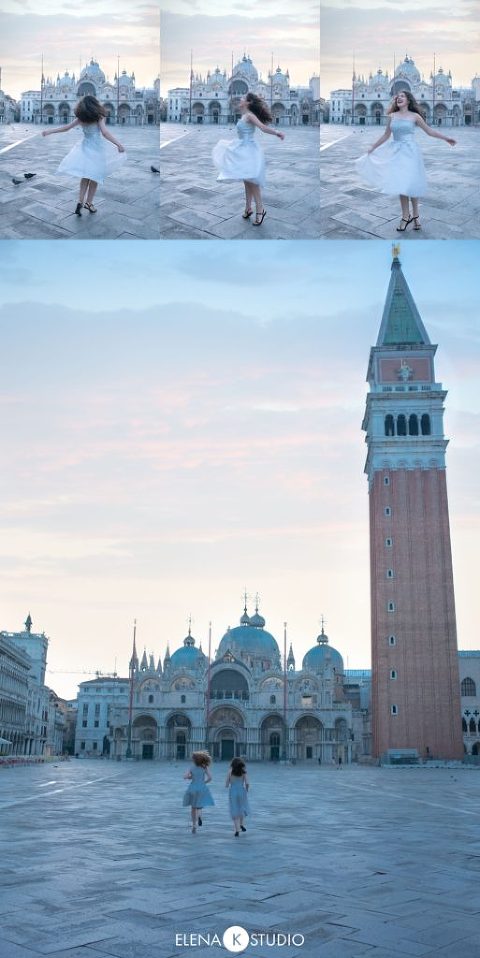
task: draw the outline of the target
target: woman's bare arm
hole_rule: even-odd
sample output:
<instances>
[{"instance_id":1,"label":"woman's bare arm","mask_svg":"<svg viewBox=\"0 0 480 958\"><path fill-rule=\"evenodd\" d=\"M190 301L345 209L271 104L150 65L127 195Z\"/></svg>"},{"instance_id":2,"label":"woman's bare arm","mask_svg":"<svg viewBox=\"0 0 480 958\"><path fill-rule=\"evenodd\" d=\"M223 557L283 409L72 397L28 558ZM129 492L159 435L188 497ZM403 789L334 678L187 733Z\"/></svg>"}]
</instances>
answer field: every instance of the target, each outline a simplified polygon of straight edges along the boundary
<instances>
[{"instance_id":1,"label":"woman's bare arm","mask_svg":"<svg viewBox=\"0 0 480 958\"><path fill-rule=\"evenodd\" d=\"M125 149L121 143L107 130L104 118L98 122L99 124L100 130L104 138L105 138L118 147L119 152L125 152Z\"/></svg>"},{"instance_id":2,"label":"woman's bare arm","mask_svg":"<svg viewBox=\"0 0 480 958\"><path fill-rule=\"evenodd\" d=\"M43 137L54 134L66 132L80 124L80 120L76 119L69 124L60 127L42 131L42 135Z\"/></svg>"},{"instance_id":3,"label":"woman's bare arm","mask_svg":"<svg viewBox=\"0 0 480 958\"><path fill-rule=\"evenodd\" d=\"M265 133L276 136L282 140L285 138L285 134L261 122L253 113L249 111L245 114L245 118L254 125L261 129Z\"/></svg>"},{"instance_id":4,"label":"woman's bare arm","mask_svg":"<svg viewBox=\"0 0 480 958\"><path fill-rule=\"evenodd\" d=\"M456 141L452 138L450 138L441 134L429 127L423 119L419 114L415 114L416 118L416 124L428 135L434 138L440 139L446 142L452 146L456 144Z\"/></svg>"},{"instance_id":5,"label":"woman's bare arm","mask_svg":"<svg viewBox=\"0 0 480 958\"><path fill-rule=\"evenodd\" d=\"M229 787L231 779L231 772L230 770L227 774L225 785L225 787Z\"/></svg>"},{"instance_id":6,"label":"woman's bare arm","mask_svg":"<svg viewBox=\"0 0 480 958\"><path fill-rule=\"evenodd\" d=\"M368 151L368 154L370 154L375 150L381 145L389 139L391 132L390 120L389 118L385 132L373 145Z\"/></svg>"}]
</instances>

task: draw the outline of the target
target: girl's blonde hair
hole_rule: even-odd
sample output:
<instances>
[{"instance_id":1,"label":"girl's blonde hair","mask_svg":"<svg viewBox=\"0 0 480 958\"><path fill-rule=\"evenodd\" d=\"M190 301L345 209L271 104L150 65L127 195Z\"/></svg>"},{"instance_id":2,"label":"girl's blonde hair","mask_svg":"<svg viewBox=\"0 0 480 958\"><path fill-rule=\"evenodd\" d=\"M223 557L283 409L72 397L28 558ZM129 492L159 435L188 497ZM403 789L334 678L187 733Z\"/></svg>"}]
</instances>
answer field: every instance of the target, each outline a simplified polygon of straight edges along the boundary
<instances>
[{"instance_id":1,"label":"girl's blonde hair","mask_svg":"<svg viewBox=\"0 0 480 958\"><path fill-rule=\"evenodd\" d=\"M207 768L211 763L211 757L207 751L199 751L192 753L192 760L196 766Z\"/></svg>"}]
</instances>

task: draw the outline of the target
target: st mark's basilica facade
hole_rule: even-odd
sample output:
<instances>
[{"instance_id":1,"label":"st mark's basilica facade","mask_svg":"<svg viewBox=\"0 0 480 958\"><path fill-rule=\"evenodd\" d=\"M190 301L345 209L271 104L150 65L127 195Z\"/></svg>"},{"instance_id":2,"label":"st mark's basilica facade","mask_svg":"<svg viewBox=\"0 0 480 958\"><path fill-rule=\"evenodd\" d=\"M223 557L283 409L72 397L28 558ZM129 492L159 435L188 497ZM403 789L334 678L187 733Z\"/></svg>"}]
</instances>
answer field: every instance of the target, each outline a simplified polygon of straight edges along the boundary
<instances>
[{"instance_id":1,"label":"st mark's basilica facade","mask_svg":"<svg viewBox=\"0 0 480 958\"><path fill-rule=\"evenodd\" d=\"M140 662L135 651L130 662L132 700L130 709L124 693L121 704L110 703L108 755L113 759L185 759L195 750L207 748L216 760L228 760L235 756L245 756L249 760L268 760L309 761L321 763L349 762L362 756L357 753L370 748L362 727L362 711L349 701L342 655L329 644L323 628L315 644L304 656L301 667L297 669L291 644L284 669L278 643L265 627L265 620L257 610L249 617L246 606L238 626L228 630L221 640L215 657L210 661L189 631L182 646L170 655L168 648L162 665L144 653Z\"/></svg>"},{"instance_id":2,"label":"st mark's basilica facade","mask_svg":"<svg viewBox=\"0 0 480 958\"><path fill-rule=\"evenodd\" d=\"M106 123L112 124L142 126L159 124L160 120L160 96L158 79L153 83L151 88L136 88L135 73L128 75L125 69L115 74L114 80L110 82L98 63L93 59L82 69L78 78L67 71L61 78L59 74L55 80L42 78L41 90L26 91L21 95L20 118L24 123L66 124L74 119L74 108L80 97L87 95L94 95L105 108L107 113Z\"/></svg>"},{"instance_id":3,"label":"st mark's basilica facade","mask_svg":"<svg viewBox=\"0 0 480 958\"><path fill-rule=\"evenodd\" d=\"M379 69L367 78L353 74L353 86L347 89L338 89L331 92L329 106L329 123L365 125L385 125L387 112L393 96L402 90L411 92L419 104L425 120L430 125L443 126L480 125L480 76L473 77L470 88L454 86L451 72L446 73L441 67L425 79L412 58L408 56L396 67L393 76Z\"/></svg>"},{"instance_id":4,"label":"st mark's basilica facade","mask_svg":"<svg viewBox=\"0 0 480 958\"><path fill-rule=\"evenodd\" d=\"M230 76L218 67L204 77L192 74L191 86L168 91L168 121L173 122L204 124L226 124L234 122L240 118L239 102L250 91L260 96L269 104L275 125L318 125L320 121L320 77L313 77L308 86L296 86L291 83L288 70L284 73L279 65L275 71L270 71L266 80L262 80L257 69L249 56L245 55L233 68Z\"/></svg>"}]
</instances>

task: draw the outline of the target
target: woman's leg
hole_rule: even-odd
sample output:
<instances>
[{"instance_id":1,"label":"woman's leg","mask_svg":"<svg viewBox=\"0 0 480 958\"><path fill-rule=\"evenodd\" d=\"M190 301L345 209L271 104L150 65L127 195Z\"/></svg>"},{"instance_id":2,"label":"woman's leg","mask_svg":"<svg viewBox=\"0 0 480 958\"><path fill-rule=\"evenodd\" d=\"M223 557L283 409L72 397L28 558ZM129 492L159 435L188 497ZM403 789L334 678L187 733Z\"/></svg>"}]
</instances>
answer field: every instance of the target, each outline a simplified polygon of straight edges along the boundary
<instances>
[{"instance_id":1,"label":"woman's leg","mask_svg":"<svg viewBox=\"0 0 480 958\"><path fill-rule=\"evenodd\" d=\"M79 195L79 202L83 204L88 187L90 182L88 178L83 178L80 180Z\"/></svg>"},{"instance_id":2,"label":"woman's leg","mask_svg":"<svg viewBox=\"0 0 480 958\"><path fill-rule=\"evenodd\" d=\"M261 191L259 186L255 184L251 183L250 185L252 194L255 202L256 212L256 218L259 219L263 212L263 205Z\"/></svg>"},{"instance_id":3,"label":"woman's leg","mask_svg":"<svg viewBox=\"0 0 480 958\"><path fill-rule=\"evenodd\" d=\"M235 817L233 818L234 826L234 834L238 836L240 829L240 819L239 817Z\"/></svg>"},{"instance_id":4,"label":"woman's leg","mask_svg":"<svg viewBox=\"0 0 480 958\"><path fill-rule=\"evenodd\" d=\"M92 204L96 191L98 187L98 183L96 181L90 180L89 183L86 201L87 204Z\"/></svg>"},{"instance_id":5,"label":"woman's leg","mask_svg":"<svg viewBox=\"0 0 480 958\"><path fill-rule=\"evenodd\" d=\"M251 185L248 181L244 181L245 197L245 212L248 212L252 210L252 200Z\"/></svg>"},{"instance_id":6,"label":"woman's leg","mask_svg":"<svg viewBox=\"0 0 480 958\"><path fill-rule=\"evenodd\" d=\"M417 197L411 197L412 209L412 217L414 221L414 230L420 230L419 213L419 201Z\"/></svg>"},{"instance_id":7,"label":"woman's leg","mask_svg":"<svg viewBox=\"0 0 480 958\"><path fill-rule=\"evenodd\" d=\"M197 820L198 809L192 806L191 809L192 831L193 832L197 831L196 830Z\"/></svg>"}]
</instances>

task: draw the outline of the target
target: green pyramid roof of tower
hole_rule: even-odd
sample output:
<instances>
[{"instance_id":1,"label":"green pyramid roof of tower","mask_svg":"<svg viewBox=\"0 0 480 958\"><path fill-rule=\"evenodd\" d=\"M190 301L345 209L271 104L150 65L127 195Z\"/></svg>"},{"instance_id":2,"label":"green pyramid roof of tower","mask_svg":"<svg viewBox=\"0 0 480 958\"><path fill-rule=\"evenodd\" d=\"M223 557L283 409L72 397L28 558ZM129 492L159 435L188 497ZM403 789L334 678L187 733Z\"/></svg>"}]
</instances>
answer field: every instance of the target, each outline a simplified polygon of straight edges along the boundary
<instances>
[{"instance_id":1,"label":"green pyramid roof of tower","mask_svg":"<svg viewBox=\"0 0 480 958\"><path fill-rule=\"evenodd\" d=\"M387 345L430 344L429 338L404 276L398 256L395 255L392 264L392 271L381 324L376 346Z\"/></svg>"}]
</instances>

